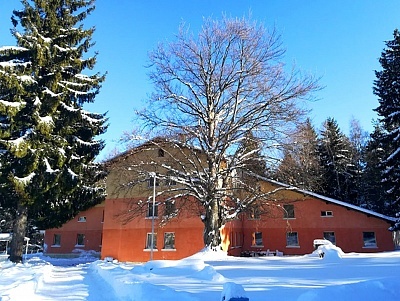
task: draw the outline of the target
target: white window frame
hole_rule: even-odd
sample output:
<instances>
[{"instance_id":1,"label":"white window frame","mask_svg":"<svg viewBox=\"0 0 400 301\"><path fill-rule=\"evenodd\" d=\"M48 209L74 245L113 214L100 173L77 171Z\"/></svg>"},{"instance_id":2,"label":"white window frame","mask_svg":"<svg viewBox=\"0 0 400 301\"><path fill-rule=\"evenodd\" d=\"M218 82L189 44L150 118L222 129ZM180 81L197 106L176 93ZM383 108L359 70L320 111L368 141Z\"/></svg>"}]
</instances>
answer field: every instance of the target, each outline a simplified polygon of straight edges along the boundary
<instances>
[{"instance_id":1,"label":"white window frame","mask_svg":"<svg viewBox=\"0 0 400 301\"><path fill-rule=\"evenodd\" d=\"M327 211L321 211L321 217L333 217L333 211L329 210L325 210Z\"/></svg>"},{"instance_id":2,"label":"white window frame","mask_svg":"<svg viewBox=\"0 0 400 301\"><path fill-rule=\"evenodd\" d=\"M154 234L150 232L148 232L146 236L146 241L145 250L151 250L151 238L152 234L154 235L154 239L153 241L154 245L153 247L153 251L156 251L157 249L157 233L154 233Z\"/></svg>"},{"instance_id":3,"label":"white window frame","mask_svg":"<svg viewBox=\"0 0 400 301\"><path fill-rule=\"evenodd\" d=\"M287 232L286 235L286 247L289 248L299 248L300 246L299 241L298 232L294 231L290 232ZM291 238L291 237L295 237L295 244L291 244L292 239Z\"/></svg>"},{"instance_id":4,"label":"white window frame","mask_svg":"<svg viewBox=\"0 0 400 301\"><path fill-rule=\"evenodd\" d=\"M165 232L164 235L164 245L162 250L176 250L175 243L175 232ZM172 236L172 245L169 243L171 242L170 239Z\"/></svg>"}]
</instances>

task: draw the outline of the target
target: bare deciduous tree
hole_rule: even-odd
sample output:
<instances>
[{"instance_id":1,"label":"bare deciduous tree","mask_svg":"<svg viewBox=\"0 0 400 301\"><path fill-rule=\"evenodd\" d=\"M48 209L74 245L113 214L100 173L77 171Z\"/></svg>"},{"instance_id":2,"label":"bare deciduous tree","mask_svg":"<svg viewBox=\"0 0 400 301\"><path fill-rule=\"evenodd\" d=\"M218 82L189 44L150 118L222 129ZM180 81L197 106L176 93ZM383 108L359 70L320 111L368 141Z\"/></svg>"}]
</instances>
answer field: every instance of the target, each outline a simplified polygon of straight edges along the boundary
<instances>
[{"instance_id":1,"label":"bare deciduous tree","mask_svg":"<svg viewBox=\"0 0 400 301\"><path fill-rule=\"evenodd\" d=\"M275 31L269 32L261 25L248 19L232 19L224 17L220 20L206 19L197 37L192 35L185 26L181 27L174 41L166 44L160 44L149 56L151 63L149 76L156 89L149 99L147 108L137 114L144 127L143 131L152 136L182 137L175 145L186 158L181 162L178 156L170 165L163 163L163 170L174 173L174 180L179 183L180 195L193 196L204 210L203 220L205 227L204 240L205 246L216 247L221 243L219 228L228 220L261 200L271 200L270 192L262 192L255 181L244 180L243 174L253 171L248 165L254 164L254 160L249 160L255 153L262 153L265 160L281 143L287 133L294 128L305 112L299 104L318 88L316 79L311 76L304 76L293 68L288 72L281 60L284 53L279 36ZM257 139L256 147L242 147L244 140L250 137Z\"/></svg>"}]
</instances>

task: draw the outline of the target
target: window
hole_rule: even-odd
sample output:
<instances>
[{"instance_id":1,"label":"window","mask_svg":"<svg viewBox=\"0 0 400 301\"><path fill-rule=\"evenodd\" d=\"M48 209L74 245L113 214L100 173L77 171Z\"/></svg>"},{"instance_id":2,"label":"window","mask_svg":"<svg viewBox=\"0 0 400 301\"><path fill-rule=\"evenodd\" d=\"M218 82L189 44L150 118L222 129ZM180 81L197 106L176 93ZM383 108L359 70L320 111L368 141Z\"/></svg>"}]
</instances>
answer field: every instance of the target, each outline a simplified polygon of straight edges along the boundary
<instances>
[{"instance_id":1,"label":"window","mask_svg":"<svg viewBox=\"0 0 400 301\"><path fill-rule=\"evenodd\" d=\"M240 247L242 246L242 233L240 232L231 232L230 235L230 246L231 248Z\"/></svg>"},{"instance_id":2,"label":"window","mask_svg":"<svg viewBox=\"0 0 400 301\"><path fill-rule=\"evenodd\" d=\"M166 232L168 233L164 233L164 248L162 249L175 249L175 233L173 232Z\"/></svg>"},{"instance_id":3,"label":"window","mask_svg":"<svg viewBox=\"0 0 400 301\"><path fill-rule=\"evenodd\" d=\"M147 233L146 245L146 249L152 249L152 241L153 243L153 249L156 249L157 247L157 235L155 232L153 236L153 242L152 239L152 233Z\"/></svg>"},{"instance_id":4,"label":"window","mask_svg":"<svg viewBox=\"0 0 400 301\"><path fill-rule=\"evenodd\" d=\"M85 235L83 234L77 234L76 245L79 246L83 246L85 245L84 241L85 243Z\"/></svg>"},{"instance_id":5,"label":"window","mask_svg":"<svg viewBox=\"0 0 400 301\"><path fill-rule=\"evenodd\" d=\"M175 180L174 181L175 175L176 174L172 171L168 171L167 173L167 177L165 181L165 185L168 186L175 186L177 184Z\"/></svg>"},{"instance_id":6,"label":"window","mask_svg":"<svg viewBox=\"0 0 400 301\"><path fill-rule=\"evenodd\" d=\"M168 216L174 214L176 210L175 203L174 201L166 201L165 203L165 207L164 216Z\"/></svg>"},{"instance_id":7,"label":"window","mask_svg":"<svg viewBox=\"0 0 400 301\"><path fill-rule=\"evenodd\" d=\"M54 234L53 239L53 246L60 246L61 244L61 235L59 234Z\"/></svg>"},{"instance_id":8,"label":"window","mask_svg":"<svg viewBox=\"0 0 400 301\"><path fill-rule=\"evenodd\" d=\"M86 222L86 216L81 216L78 218L78 222Z\"/></svg>"},{"instance_id":9,"label":"window","mask_svg":"<svg viewBox=\"0 0 400 301\"><path fill-rule=\"evenodd\" d=\"M253 248L255 246L263 246L262 233L263 232L253 232L252 237L252 244Z\"/></svg>"},{"instance_id":10,"label":"window","mask_svg":"<svg viewBox=\"0 0 400 301\"><path fill-rule=\"evenodd\" d=\"M253 208L249 208L248 217L248 219L260 219L261 215L261 211L259 207L251 207Z\"/></svg>"},{"instance_id":11,"label":"window","mask_svg":"<svg viewBox=\"0 0 400 301\"><path fill-rule=\"evenodd\" d=\"M285 204L287 205L283 205L284 213L284 218L287 219L293 219L295 218L294 205L290 204Z\"/></svg>"},{"instance_id":12,"label":"window","mask_svg":"<svg viewBox=\"0 0 400 301\"><path fill-rule=\"evenodd\" d=\"M298 247L299 245L298 237L298 233L296 232L287 232L286 237L287 243L287 247Z\"/></svg>"},{"instance_id":13,"label":"window","mask_svg":"<svg viewBox=\"0 0 400 301\"><path fill-rule=\"evenodd\" d=\"M165 155L165 151L162 149L158 149L158 157L164 157Z\"/></svg>"},{"instance_id":14,"label":"window","mask_svg":"<svg viewBox=\"0 0 400 301\"><path fill-rule=\"evenodd\" d=\"M336 241L335 234L334 232L324 232L323 235L324 239L328 240L329 241L333 244L336 245Z\"/></svg>"},{"instance_id":15,"label":"window","mask_svg":"<svg viewBox=\"0 0 400 301\"><path fill-rule=\"evenodd\" d=\"M153 188L154 184L154 180L155 182L155 186L159 186L159 181L153 177L150 177L148 180L148 188Z\"/></svg>"},{"instance_id":16,"label":"window","mask_svg":"<svg viewBox=\"0 0 400 301\"><path fill-rule=\"evenodd\" d=\"M363 239L364 247L367 248L373 248L377 247L376 239L375 234L375 232L363 232Z\"/></svg>"},{"instance_id":17,"label":"window","mask_svg":"<svg viewBox=\"0 0 400 301\"><path fill-rule=\"evenodd\" d=\"M331 217L333 216L333 212L331 211L321 211L321 217Z\"/></svg>"},{"instance_id":18,"label":"window","mask_svg":"<svg viewBox=\"0 0 400 301\"><path fill-rule=\"evenodd\" d=\"M148 203L147 217L153 217L153 203L151 202ZM154 217L157 217L158 215L158 205L159 204L155 203L154 212Z\"/></svg>"}]
</instances>

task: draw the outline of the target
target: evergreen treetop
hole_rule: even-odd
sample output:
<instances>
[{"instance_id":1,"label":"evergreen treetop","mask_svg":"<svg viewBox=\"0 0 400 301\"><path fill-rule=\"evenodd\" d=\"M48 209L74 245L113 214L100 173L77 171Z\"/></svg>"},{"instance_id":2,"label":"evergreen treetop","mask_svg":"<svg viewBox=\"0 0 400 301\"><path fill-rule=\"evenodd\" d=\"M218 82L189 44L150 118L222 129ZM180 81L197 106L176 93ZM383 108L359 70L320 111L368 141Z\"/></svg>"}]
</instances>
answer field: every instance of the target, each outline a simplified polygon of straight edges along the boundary
<instances>
[{"instance_id":1,"label":"evergreen treetop","mask_svg":"<svg viewBox=\"0 0 400 301\"><path fill-rule=\"evenodd\" d=\"M393 40L386 41L386 47L383 51L379 60L383 70L375 72L376 78L374 85L374 94L378 97L379 105L375 110L379 116L379 121L383 130L377 138L380 146L385 152L384 158L380 165L382 176L382 182L387 187L386 194L387 201L394 212L399 209L400 201L400 107L400 32L396 29L393 34Z\"/></svg>"}]
</instances>

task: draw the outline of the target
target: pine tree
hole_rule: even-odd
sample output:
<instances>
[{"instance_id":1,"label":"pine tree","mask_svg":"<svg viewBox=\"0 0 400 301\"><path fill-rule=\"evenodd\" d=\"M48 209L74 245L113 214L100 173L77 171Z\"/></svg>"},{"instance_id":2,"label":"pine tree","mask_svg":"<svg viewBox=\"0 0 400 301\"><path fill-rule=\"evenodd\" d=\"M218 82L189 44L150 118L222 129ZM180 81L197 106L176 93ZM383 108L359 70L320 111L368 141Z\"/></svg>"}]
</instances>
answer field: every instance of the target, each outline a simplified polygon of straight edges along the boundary
<instances>
[{"instance_id":1,"label":"pine tree","mask_svg":"<svg viewBox=\"0 0 400 301\"><path fill-rule=\"evenodd\" d=\"M393 40L386 41L386 49L384 49L379 60L382 70L380 71L375 71L376 79L374 83L374 94L378 97L379 105L375 110L379 116L379 121L382 126L383 132L378 139L380 146L385 150L386 154L380 166L383 184L389 188L386 191L386 197L392 212L400 209L400 32L396 29L393 34Z\"/></svg>"},{"instance_id":2,"label":"pine tree","mask_svg":"<svg viewBox=\"0 0 400 301\"><path fill-rule=\"evenodd\" d=\"M94 1L82 0L64 0L34 1L22 0L23 10L14 11L12 19L14 26L13 34L17 41L17 47L0 47L0 111L1 189L0 195L7 198L6 207L13 208L15 217L10 259L15 262L21 261L22 257L21 249L27 226L28 216L35 221L37 226L45 228L59 226L80 212L102 201L105 195L104 187L100 184L105 175L100 165L93 161L104 146L102 141L95 138L106 131L106 119L104 114L91 113L83 109L83 104L93 102L105 77L99 74L85 75L83 71L95 67L96 55L90 57L89 50L92 45L91 39L94 29L83 29L82 21L94 10Z\"/></svg>"},{"instance_id":3,"label":"pine tree","mask_svg":"<svg viewBox=\"0 0 400 301\"><path fill-rule=\"evenodd\" d=\"M323 171L322 193L330 197L351 203L355 203L357 198L354 182L355 169L354 165L354 161L352 157L353 151L349 140L340 130L336 121L332 118L328 118L324 124L319 143L320 160Z\"/></svg>"}]
</instances>

